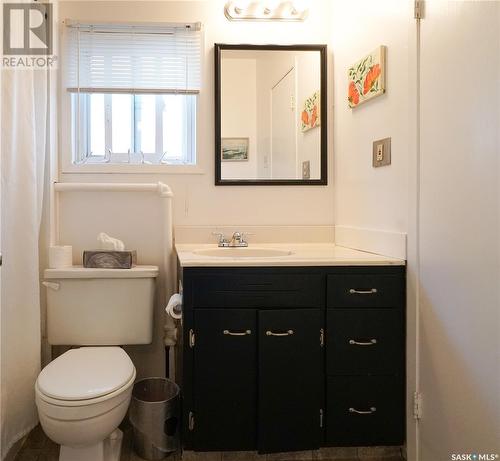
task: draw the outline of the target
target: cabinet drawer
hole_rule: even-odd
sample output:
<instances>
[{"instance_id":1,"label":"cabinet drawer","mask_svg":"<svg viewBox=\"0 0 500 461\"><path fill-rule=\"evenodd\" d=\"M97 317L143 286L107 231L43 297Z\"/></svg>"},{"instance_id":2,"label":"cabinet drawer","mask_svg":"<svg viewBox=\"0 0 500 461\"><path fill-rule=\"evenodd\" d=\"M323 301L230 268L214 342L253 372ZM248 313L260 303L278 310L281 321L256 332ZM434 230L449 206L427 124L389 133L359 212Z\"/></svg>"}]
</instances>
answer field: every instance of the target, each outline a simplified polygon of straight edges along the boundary
<instances>
[{"instance_id":1,"label":"cabinet drawer","mask_svg":"<svg viewBox=\"0 0 500 461\"><path fill-rule=\"evenodd\" d=\"M359 274L357 275L329 275L327 278L327 307L334 308L390 308L401 307L404 305L405 287L405 278L397 275Z\"/></svg>"},{"instance_id":2,"label":"cabinet drawer","mask_svg":"<svg viewBox=\"0 0 500 461\"><path fill-rule=\"evenodd\" d=\"M371 374L404 373L404 334L403 313L401 309L327 309L327 374Z\"/></svg>"},{"instance_id":3,"label":"cabinet drawer","mask_svg":"<svg viewBox=\"0 0 500 461\"><path fill-rule=\"evenodd\" d=\"M329 378L327 384L327 425L326 436L327 444L337 446L401 445L404 441L404 399L403 380L397 377L385 376L374 376L358 377L341 376Z\"/></svg>"},{"instance_id":4,"label":"cabinet drawer","mask_svg":"<svg viewBox=\"0 0 500 461\"><path fill-rule=\"evenodd\" d=\"M258 274L240 273L233 271L229 273L209 275L198 275L194 281L193 296L193 308L227 307L246 308L269 308L322 307L324 303L324 296L323 279L321 275L311 274Z\"/></svg>"}]
</instances>

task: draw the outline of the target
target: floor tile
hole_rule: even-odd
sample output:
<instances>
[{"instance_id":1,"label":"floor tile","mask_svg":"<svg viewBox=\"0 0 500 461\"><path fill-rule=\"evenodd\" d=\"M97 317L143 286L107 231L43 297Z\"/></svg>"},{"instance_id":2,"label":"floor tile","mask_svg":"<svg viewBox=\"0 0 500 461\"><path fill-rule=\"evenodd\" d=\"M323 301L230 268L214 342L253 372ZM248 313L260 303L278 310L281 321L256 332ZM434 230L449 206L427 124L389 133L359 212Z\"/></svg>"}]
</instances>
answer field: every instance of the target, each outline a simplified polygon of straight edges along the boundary
<instances>
[{"instance_id":1,"label":"floor tile","mask_svg":"<svg viewBox=\"0 0 500 461\"><path fill-rule=\"evenodd\" d=\"M51 451L41 454L37 461L58 461L59 457L59 451Z\"/></svg>"},{"instance_id":2,"label":"floor tile","mask_svg":"<svg viewBox=\"0 0 500 461\"><path fill-rule=\"evenodd\" d=\"M222 461L267 461L267 455L260 455L255 451L240 451L236 452L222 452Z\"/></svg>"},{"instance_id":3,"label":"floor tile","mask_svg":"<svg viewBox=\"0 0 500 461\"><path fill-rule=\"evenodd\" d=\"M358 460L367 461L404 461L404 459L400 456L394 456L391 455L387 456L367 457L361 458L357 458Z\"/></svg>"},{"instance_id":4,"label":"floor tile","mask_svg":"<svg viewBox=\"0 0 500 461\"><path fill-rule=\"evenodd\" d=\"M32 448L39 449L44 448L49 439L48 438L43 431L40 425L37 425L30 433L28 436L24 446L27 448Z\"/></svg>"},{"instance_id":5,"label":"floor tile","mask_svg":"<svg viewBox=\"0 0 500 461\"><path fill-rule=\"evenodd\" d=\"M357 447L324 447L319 450L313 451L313 460L332 461L349 461L358 459L357 454Z\"/></svg>"},{"instance_id":6,"label":"floor tile","mask_svg":"<svg viewBox=\"0 0 500 461\"><path fill-rule=\"evenodd\" d=\"M38 461L39 458L41 454L42 454L40 450L26 448L21 450L19 454L16 456L15 461Z\"/></svg>"},{"instance_id":7,"label":"floor tile","mask_svg":"<svg viewBox=\"0 0 500 461\"><path fill-rule=\"evenodd\" d=\"M220 452L202 452L188 451L184 451L182 455L182 461L221 461L222 457Z\"/></svg>"},{"instance_id":8,"label":"floor tile","mask_svg":"<svg viewBox=\"0 0 500 461\"><path fill-rule=\"evenodd\" d=\"M312 451L300 451L296 452L288 452L268 454L267 457L267 461L306 461L304 460L311 461L312 459Z\"/></svg>"},{"instance_id":9,"label":"floor tile","mask_svg":"<svg viewBox=\"0 0 500 461\"><path fill-rule=\"evenodd\" d=\"M401 459L401 450L399 446L377 446L373 447L358 447L358 456L361 461L388 460L392 461L395 459Z\"/></svg>"}]
</instances>

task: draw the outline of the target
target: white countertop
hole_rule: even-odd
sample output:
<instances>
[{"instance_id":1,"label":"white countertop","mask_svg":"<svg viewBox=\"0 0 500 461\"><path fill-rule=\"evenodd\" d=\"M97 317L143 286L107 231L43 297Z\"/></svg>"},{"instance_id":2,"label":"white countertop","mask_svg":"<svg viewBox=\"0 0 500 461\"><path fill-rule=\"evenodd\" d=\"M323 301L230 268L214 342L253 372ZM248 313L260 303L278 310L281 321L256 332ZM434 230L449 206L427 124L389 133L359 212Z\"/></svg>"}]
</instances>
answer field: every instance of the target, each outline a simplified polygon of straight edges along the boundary
<instances>
[{"instance_id":1,"label":"white countertop","mask_svg":"<svg viewBox=\"0 0 500 461\"><path fill-rule=\"evenodd\" d=\"M248 248L271 248L289 250L293 253L285 256L261 257L218 257L195 254L194 250L213 249L217 248L217 244L179 244L175 246L181 267L236 267L259 266L265 267L282 266L334 266L405 265L406 261L396 258L388 257L326 243L305 244L301 243L261 244L254 244L250 243Z\"/></svg>"}]
</instances>

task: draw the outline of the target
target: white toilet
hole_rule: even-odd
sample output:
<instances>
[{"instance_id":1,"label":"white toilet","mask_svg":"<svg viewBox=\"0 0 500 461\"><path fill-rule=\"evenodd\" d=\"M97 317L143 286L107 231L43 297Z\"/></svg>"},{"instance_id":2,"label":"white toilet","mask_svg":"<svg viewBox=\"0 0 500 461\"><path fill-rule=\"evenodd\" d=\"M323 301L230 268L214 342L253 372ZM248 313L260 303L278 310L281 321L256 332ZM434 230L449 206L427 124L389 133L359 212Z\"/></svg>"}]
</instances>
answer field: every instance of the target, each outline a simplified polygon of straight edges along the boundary
<instances>
[{"instance_id":1,"label":"white toilet","mask_svg":"<svg viewBox=\"0 0 500 461\"><path fill-rule=\"evenodd\" d=\"M48 364L40 373L35 386L36 402L42 427L49 438L61 445L59 461L119 461L122 435L118 427L126 414L130 401L136 370L130 358L118 345L137 344L149 344L152 340L155 279L158 274L157 266L137 266L131 269L91 269L76 267L61 269L47 269L44 274L47 289L47 331L49 344L56 345L87 346L69 350Z\"/></svg>"}]
</instances>

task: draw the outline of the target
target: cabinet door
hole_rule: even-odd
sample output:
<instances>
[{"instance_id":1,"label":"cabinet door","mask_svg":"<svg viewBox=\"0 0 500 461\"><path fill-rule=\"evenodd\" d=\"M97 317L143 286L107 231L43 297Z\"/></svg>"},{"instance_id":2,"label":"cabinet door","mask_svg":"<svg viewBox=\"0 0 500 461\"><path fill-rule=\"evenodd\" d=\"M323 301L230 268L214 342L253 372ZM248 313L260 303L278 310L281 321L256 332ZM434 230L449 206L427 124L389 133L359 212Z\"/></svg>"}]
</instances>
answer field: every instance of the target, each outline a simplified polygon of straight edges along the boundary
<instances>
[{"instance_id":1,"label":"cabinet door","mask_svg":"<svg viewBox=\"0 0 500 461\"><path fill-rule=\"evenodd\" d=\"M320 309L298 309L294 310L279 310L259 311L259 386L258 447L260 452L277 452L303 450L319 448L322 434L320 413L323 399L323 386L321 377L323 373L322 347L320 340L320 331L322 324Z\"/></svg>"},{"instance_id":2,"label":"cabinet door","mask_svg":"<svg viewBox=\"0 0 500 461\"><path fill-rule=\"evenodd\" d=\"M256 311L248 309L204 309L195 311L194 321L195 331L194 360L194 418L193 437L195 450L251 450L256 448L257 387L256 376Z\"/></svg>"}]
</instances>

